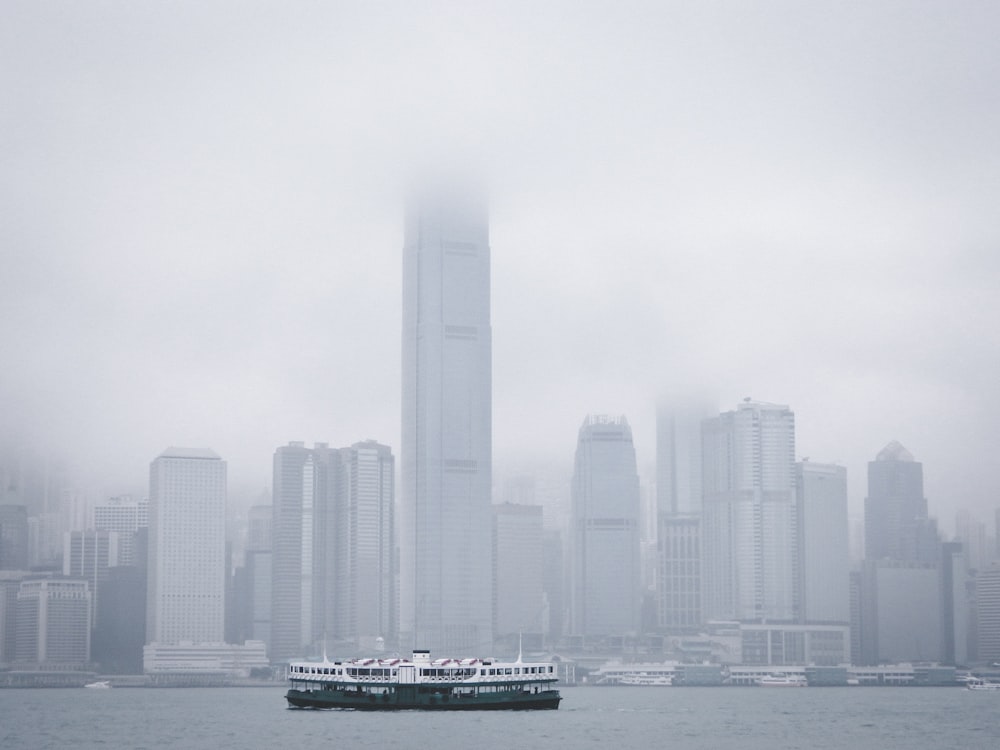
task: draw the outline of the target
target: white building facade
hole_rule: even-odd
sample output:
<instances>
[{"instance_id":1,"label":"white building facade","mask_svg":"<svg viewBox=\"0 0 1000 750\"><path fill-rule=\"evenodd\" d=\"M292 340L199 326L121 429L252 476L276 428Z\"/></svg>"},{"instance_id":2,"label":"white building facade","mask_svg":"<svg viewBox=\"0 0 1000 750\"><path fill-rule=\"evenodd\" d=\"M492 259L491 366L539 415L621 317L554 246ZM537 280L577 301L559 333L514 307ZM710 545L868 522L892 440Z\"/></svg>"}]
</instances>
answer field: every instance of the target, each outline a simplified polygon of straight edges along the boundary
<instances>
[{"instance_id":1,"label":"white building facade","mask_svg":"<svg viewBox=\"0 0 1000 750\"><path fill-rule=\"evenodd\" d=\"M147 643L173 644L182 642L217 643L224 641L225 559L225 530L227 484L226 463L213 451L201 449L169 448L152 462L150 471L149 534L147 608Z\"/></svg>"},{"instance_id":2,"label":"white building facade","mask_svg":"<svg viewBox=\"0 0 1000 750\"><path fill-rule=\"evenodd\" d=\"M801 568L801 587L800 600L803 619L807 622L849 623L850 619L850 601L849 588L850 576L847 507L847 482L846 469L841 466L804 461L796 464L796 476L798 499L799 541L799 556Z\"/></svg>"}]
</instances>

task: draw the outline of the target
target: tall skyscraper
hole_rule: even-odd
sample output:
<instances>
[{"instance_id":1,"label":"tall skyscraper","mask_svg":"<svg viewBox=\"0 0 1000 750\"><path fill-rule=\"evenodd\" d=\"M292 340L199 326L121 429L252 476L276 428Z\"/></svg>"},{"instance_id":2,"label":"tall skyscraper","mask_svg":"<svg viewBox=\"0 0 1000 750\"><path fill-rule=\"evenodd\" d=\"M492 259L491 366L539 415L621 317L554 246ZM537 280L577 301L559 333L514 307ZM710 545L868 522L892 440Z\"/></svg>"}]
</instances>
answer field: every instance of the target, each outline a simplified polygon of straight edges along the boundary
<instances>
[{"instance_id":1,"label":"tall skyscraper","mask_svg":"<svg viewBox=\"0 0 1000 750\"><path fill-rule=\"evenodd\" d=\"M641 583L639 541L640 504L638 475L631 429L625 417L588 416L579 430L572 486L571 630L574 634L588 636L620 636L638 632L640 624Z\"/></svg>"},{"instance_id":2,"label":"tall skyscraper","mask_svg":"<svg viewBox=\"0 0 1000 750\"><path fill-rule=\"evenodd\" d=\"M109 498L106 502L94 506L94 529L118 532L118 565L125 566L135 565L135 534L138 529L148 527L148 499L137 501L127 496Z\"/></svg>"},{"instance_id":3,"label":"tall skyscraper","mask_svg":"<svg viewBox=\"0 0 1000 750\"><path fill-rule=\"evenodd\" d=\"M17 597L15 646L14 651L15 669L80 669L90 662L91 609L92 605L88 583L83 580L47 578L37 578L21 581Z\"/></svg>"},{"instance_id":4,"label":"tall skyscraper","mask_svg":"<svg viewBox=\"0 0 1000 750\"><path fill-rule=\"evenodd\" d=\"M887 559L896 561L934 563L938 561L940 549L936 526L928 517L927 501L924 495L922 466L898 441L892 441L881 450L874 461L868 463L868 496L865 501L865 557L869 560Z\"/></svg>"},{"instance_id":5,"label":"tall skyscraper","mask_svg":"<svg viewBox=\"0 0 1000 750\"><path fill-rule=\"evenodd\" d=\"M846 469L841 466L804 461L795 465L797 483L799 558L801 568L800 585L801 616L807 622L850 623L850 572L848 546L847 489Z\"/></svg>"},{"instance_id":6,"label":"tall skyscraper","mask_svg":"<svg viewBox=\"0 0 1000 750\"><path fill-rule=\"evenodd\" d=\"M119 565L119 536L117 532L103 530L67 531L64 538L63 567L63 575L68 577L83 578L88 581L92 603L91 612L96 626L99 615L100 602L104 586L109 577L109 570Z\"/></svg>"},{"instance_id":7,"label":"tall skyscraper","mask_svg":"<svg viewBox=\"0 0 1000 750\"><path fill-rule=\"evenodd\" d=\"M199 449L169 448L152 462L150 472L147 613L147 644L176 644L183 641L195 643L221 643L224 639L226 483L226 463L211 450Z\"/></svg>"},{"instance_id":8,"label":"tall skyscraper","mask_svg":"<svg viewBox=\"0 0 1000 750\"><path fill-rule=\"evenodd\" d=\"M702 530L704 615L706 619L767 620L792 621L798 617L797 589L798 557L796 507L794 414L787 406L745 401L735 409L703 422L703 491Z\"/></svg>"},{"instance_id":9,"label":"tall skyscraper","mask_svg":"<svg viewBox=\"0 0 1000 750\"><path fill-rule=\"evenodd\" d=\"M701 427L703 420L713 416L712 409L704 399L700 400L693 398L686 400L676 399L662 402L657 409L656 432L656 489L658 512L662 514L679 515L700 514L702 498L702 456Z\"/></svg>"},{"instance_id":10,"label":"tall skyscraper","mask_svg":"<svg viewBox=\"0 0 1000 750\"><path fill-rule=\"evenodd\" d=\"M989 664L1000 661L1000 563L996 563L978 574L976 584L977 608L976 616L978 640L978 657L981 662Z\"/></svg>"},{"instance_id":11,"label":"tall skyscraper","mask_svg":"<svg viewBox=\"0 0 1000 750\"><path fill-rule=\"evenodd\" d=\"M390 448L373 441L364 441L340 450L341 480L334 507L334 537L332 635L341 640L351 641L360 649L372 649L379 638L390 643L396 642L396 607L394 517L394 483L395 461Z\"/></svg>"},{"instance_id":12,"label":"tall skyscraper","mask_svg":"<svg viewBox=\"0 0 1000 750\"><path fill-rule=\"evenodd\" d=\"M407 214L403 255L402 420L400 530L400 642L404 649L415 645L456 656L480 654L492 650L491 531L491 392L490 253L486 202L478 192L433 188L414 197Z\"/></svg>"},{"instance_id":13,"label":"tall skyscraper","mask_svg":"<svg viewBox=\"0 0 1000 750\"><path fill-rule=\"evenodd\" d=\"M275 661L297 658L322 649L322 638L333 635L327 619L332 606L331 586L333 557L335 546L334 530L331 522L340 469L340 454L325 443L317 443L311 450L297 440L277 449L274 456L272 543L272 593L270 658Z\"/></svg>"}]
</instances>

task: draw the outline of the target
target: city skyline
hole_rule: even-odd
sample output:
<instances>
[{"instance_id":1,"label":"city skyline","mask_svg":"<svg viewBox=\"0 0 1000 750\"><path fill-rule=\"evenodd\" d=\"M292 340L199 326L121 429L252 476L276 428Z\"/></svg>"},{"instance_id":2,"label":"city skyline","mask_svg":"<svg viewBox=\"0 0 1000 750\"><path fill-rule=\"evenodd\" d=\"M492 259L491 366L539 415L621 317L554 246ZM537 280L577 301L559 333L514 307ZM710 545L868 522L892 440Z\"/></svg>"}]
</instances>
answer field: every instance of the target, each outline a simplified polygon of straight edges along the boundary
<instances>
[{"instance_id":1,"label":"city skyline","mask_svg":"<svg viewBox=\"0 0 1000 750\"><path fill-rule=\"evenodd\" d=\"M66 7L60 25L39 9L19 6L2 26L3 94L11 104L0 189L13 209L0 232L0 258L10 280L0 316L0 398L6 418L0 449L25 445L69 460L81 491L140 495L147 458L166 444L212 445L228 459L234 499L255 497L268 482L271 449L293 437L346 444L364 437L399 446L399 188L407 162L452 151L481 159L492 186L495 469L545 461L568 473L580 413L627 413L644 478L654 462L654 403L674 388L704 384L720 405L747 397L796 405L799 455L848 466L850 509L861 512L865 462L890 440L899 440L925 463L928 504L947 526L960 506L983 517L997 502L988 466L999 449L997 228L997 70L993 60L1000 13L993 5L924 3L905 9L885 0L860 7L758 6L571 8L541 14L518 8L456 16L444 9L399 9L388 21L364 10L348 25L332 7L280 18L249 8L238 27L221 10ZM351 320L317 345L316 324Z\"/></svg>"}]
</instances>

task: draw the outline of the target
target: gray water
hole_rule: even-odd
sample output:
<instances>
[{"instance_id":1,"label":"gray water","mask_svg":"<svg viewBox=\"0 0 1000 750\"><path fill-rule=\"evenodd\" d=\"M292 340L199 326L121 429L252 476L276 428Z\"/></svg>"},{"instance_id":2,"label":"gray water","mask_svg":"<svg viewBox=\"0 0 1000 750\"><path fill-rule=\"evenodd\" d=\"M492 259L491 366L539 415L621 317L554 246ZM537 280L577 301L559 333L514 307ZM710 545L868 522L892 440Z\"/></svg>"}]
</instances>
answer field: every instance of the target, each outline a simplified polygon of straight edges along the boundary
<instances>
[{"instance_id":1,"label":"gray water","mask_svg":"<svg viewBox=\"0 0 1000 750\"><path fill-rule=\"evenodd\" d=\"M423 750L511 750L523 748L599 748L609 750L635 748L772 750L802 748L846 748L851 750L1000 749L1000 695L953 688L562 688L564 700L559 711L442 713L382 713L288 710L283 699L284 688L125 689L0 689L0 747L4 750L58 748L202 748L214 750L292 747L313 750L340 750L344 748L419 748Z\"/></svg>"}]
</instances>

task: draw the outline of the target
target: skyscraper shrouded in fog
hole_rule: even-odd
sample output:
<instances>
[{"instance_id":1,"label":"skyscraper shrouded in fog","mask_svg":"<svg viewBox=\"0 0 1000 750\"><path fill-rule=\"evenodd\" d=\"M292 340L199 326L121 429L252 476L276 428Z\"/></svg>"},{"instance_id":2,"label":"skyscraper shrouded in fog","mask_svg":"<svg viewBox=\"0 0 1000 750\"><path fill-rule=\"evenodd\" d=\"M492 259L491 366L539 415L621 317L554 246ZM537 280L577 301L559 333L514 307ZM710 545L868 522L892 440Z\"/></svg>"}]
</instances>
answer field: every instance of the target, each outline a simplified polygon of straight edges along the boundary
<instances>
[{"instance_id":1,"label":"skyscraper shrouded in fog","mask_svg":"<svg viewBox=\"0 0 1000 750\"><path fill-rule=\"evenodd\" d=\"M936 524L928 518L928 506L923 487L923 465L915 460L912 454L897 441L892 441L879 452L875 460L868 464L868 495L865 501L865 557L869 560L885 559L904 562L934 563L938 561L939 551Z\"/></svg>"},{"instance_id":2,"label":"skyscraper shrouded in fog","mask_svg":"<svg viewBox=\"0 0 1000 750\"><path fill-rule=\"evenodd\" d=\"M227 483L226 463L211 450L199 449L169 448L152 462L150 472L147 612L147 644L221 643L224 638L225 576L225 535Z\"/></svg>"},{"instance_id":3,"label":"skyscraper shrouded in fog","mask_svg":"<svg viewBox=\"0 0 1000 750\"><path fill-rule=\"evenodd\" d=\"M850 568L848 555L847 480L846 469L842 466L805 461L796 464L799 558L801 568L800 593L801 617L807 622L846 623L850 622Z\"/></svg>"},{"instance_id":4,"label":"skyscraper shrouded in fog","mask_svg":"<svg viewBox=\"0 0 1000 750\"><path fill-rule=\"evenodd\" d=\"M403 648L415 646L455 655L478 655L492 648L491 525L491 424L492 418L490 288L490 255L487 208L483 194L464 186L433 186L412 196L406 217L403 256L401 513L399 519L400 573L400 643Z\"/></svg>"},{"instance_id":5,"label":"skyscraper shrouded in fog","mask_svg":"<svg viewBox=\"0 0 1000 750\"><path fill-rule=\"evenodd\" d=\"M792 621L798 617L797 586L798 567L797 544L794 413L786 406L756 402L747 399L734 410L703 422L703 499L702 522L704 614L706 619L767 620Z\"/></svg>"},{"instance_id":6,"label":"skyscraper shrouded in fog","mask_svg":"<svg viewBox=\"0 0 1000 750\"><path fill-rule=\"evenodd\" d=\"M619 636L637 632L640 626L640 567L639 532L640 510L639 483L631 429L625 417L588 416L579 430L572 485L571 596L571 629L574 634L588 636Z\"/></svg>"}]
</instances>

